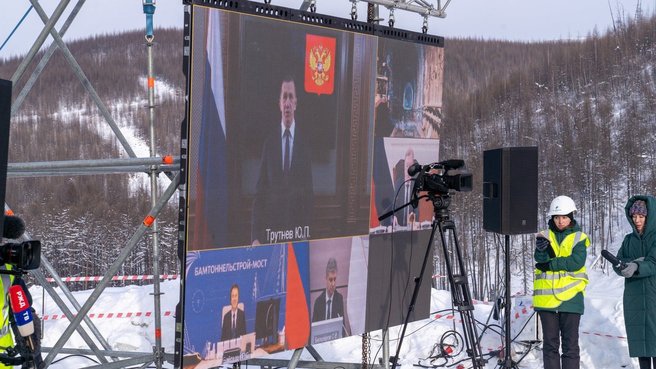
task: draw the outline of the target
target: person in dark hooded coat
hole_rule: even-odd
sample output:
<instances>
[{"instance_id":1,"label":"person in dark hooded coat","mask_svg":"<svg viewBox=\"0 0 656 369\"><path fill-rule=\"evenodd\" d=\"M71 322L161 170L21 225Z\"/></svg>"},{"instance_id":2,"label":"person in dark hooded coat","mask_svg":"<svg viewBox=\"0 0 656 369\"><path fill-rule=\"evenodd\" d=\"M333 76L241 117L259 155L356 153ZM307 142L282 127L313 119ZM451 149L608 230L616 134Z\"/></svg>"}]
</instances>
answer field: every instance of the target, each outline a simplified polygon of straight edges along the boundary
<instances>
[{"instance_id":1,"label":"person in dark hooded coat","mask_svg":"<svg viewBox=\"0 0 656 369\"><path fill-rule=\"evenodd\" d=\"M625 286L623 296L624 315L630 357L638 357L640 369L647 369L656 368L656 197L641 195L637 195L630 198L625 207L626 216L634 231L626 235L617 254L617 258L624 263L614 267L616 273L625 278Z\"/></svg>"}]
</instances>

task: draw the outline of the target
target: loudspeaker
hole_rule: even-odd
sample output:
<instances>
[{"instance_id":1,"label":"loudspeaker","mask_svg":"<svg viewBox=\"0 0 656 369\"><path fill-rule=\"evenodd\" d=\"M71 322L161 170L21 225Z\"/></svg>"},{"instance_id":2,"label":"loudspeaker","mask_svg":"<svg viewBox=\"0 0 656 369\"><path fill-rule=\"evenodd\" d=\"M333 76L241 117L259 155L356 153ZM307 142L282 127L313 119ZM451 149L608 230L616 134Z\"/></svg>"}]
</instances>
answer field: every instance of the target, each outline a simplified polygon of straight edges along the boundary
<instances>
[{"instance_id":1,"label":"loudspeaker","mask_svg":"<svg viewBox=\"0 0 656 369\"><path fill-rule=\"evenodd\" d=\"M0 234L2 236L4 220L4 211L6 184L8 156L9 131L11 108L12 82L7 80L0 79L0 206Z\"/></svg>"},{"instance_id":2,"label":"loudspeaker","mask_svg":"<svg viewBox=\"0 0 656 369\"><path fill-rule=\"evenodd\" d=\"M483 184L483 226L486 231L507 235L516 234L533 233L537 231L537 186L538 178L537 173L538 154L537 147L508 147L484 151Z\"/></svg>"}]
</instances>

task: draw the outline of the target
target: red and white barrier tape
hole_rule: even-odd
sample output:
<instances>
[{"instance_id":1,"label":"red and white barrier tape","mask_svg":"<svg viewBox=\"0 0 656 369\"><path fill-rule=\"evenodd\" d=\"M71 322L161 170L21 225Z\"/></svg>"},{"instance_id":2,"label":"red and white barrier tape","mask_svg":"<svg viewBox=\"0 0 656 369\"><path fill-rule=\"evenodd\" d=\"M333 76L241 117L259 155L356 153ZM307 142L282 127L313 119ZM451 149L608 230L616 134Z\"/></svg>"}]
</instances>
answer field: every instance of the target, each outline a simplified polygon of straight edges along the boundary
<instances>
[{"instance_id":1,"label":"red and white barrier tape","mask_svg":"<svg viewBox=\"0 0 656 369\"><path fill-rule=\"evenodd\" d=\"M113 276L112 279L114 281L129 281L146 280L150 280L154 279L154 275L126 275L124 276ZM78 277L65 277L61 278L63 282L88 282L86 281L98 282L100 281L105 277L101 276L82 276ZM160 280L170 279L174 279L178 278L178 274L174 274L170 275L166 274L164 275L160 275ZM55 278L45 278L49 282L55 282Z\"/></svg>"},{"instance_id":2,"label":"red and white barrier tape","mask_svg":"<svg viewBox=\"0 0 656 369\"><path fill-rule=\"evenodd\" d=\"M530 310L526 307L522 307L521 314L519 313L521 312L515 312L514 317L515 320L519 319L521 315L528 315ZM450 319L455 319L455 316L452 314L443 315L439 314L435 314L434 319L438 319L442 318L452 320ZM462 320L458 320L459 323Z\"/></svg>"},{"instance_id":3,"label":"red and white barrier tape","mask_svg":"<svg viewBox=\"0 0 656 369\"><path fill-rule=\"evenodd\" d=\"M594 336L610 338L624 339L628 339L627 338L626 336L618 336L601 333L595 332L591 332L581 331L581 334L594 335Z\"/></svg>"},{"instance_id":4,"label":"red and white barrier tape","mask_svg":"<svg viewBox=\"0 0 656 369\"><path fill-rule=\"evenodd\" d=\"M626 337L595 332L581 331L580 334L592 335L600 337L610 338L617 339L626 339ZM523 315L528 315L534 311L532 306L522 306L521 311L516 311L513 316L514 319L517 320ZM456 317L452 314L443 315L439 314L435 314L434 317L435 320L443 318L445 319L452 320ZM494 303L488 302L478 301L474 301L474 304L481 304L490 305ZM495 351L503 348L503 346L500 346L495 349L491 348L486 348L488 352ZM462 322L462 320L458 318L458 322Z\"/></svg>"},{"instance_id":5,"label":"red and white barrier tape","mask_svg":"<svg viewBox=\"0 0 656 369\"><path fill-rule=\"evenodd\" d=\"M88 317L94 319L130 318L135 317L150 317L154 314L150 311L146 312L108 313L94 313L88 314ZM626 339L626 337L594 332L581 331L581 334L594 335L594 336L621 339ZM42 320L46 321L50 320L67 319L64 314L51 314L42 316ZM523 306L520 312L515 312L514 317L515 320L519 319L521 315L528 315L532 310L532 306L529 307ZM450 320L455 319L454 314L441 315L443 314L435 314L434 318L435 320L443 318ZM174 316L174 312L170 311L165 311L161 313L163 317ZM487 348L488 351L499 350L498 349ZM461 322L460 318L458 321Z\"/></svg>"},{"instance_id":6,"label":"red and white barrier tape","mask_svg":"<svg viewBox=\"0 0 656 369\"><path fill-rule=\"evenodd\" d=\"M153 314L153 312L150 311L146 312L132 312L122 313L124 312L116 313L94 313L88 314L88 318L97 319L127 318L140 317L151 317ZM43 321L50 320L67 319L66 315L62 314L52 314L48 315L44 315L42 318ZM175 312L169 311L165 311L161 313L163 317L173 316Z\"/></svg>"}]
</instances>

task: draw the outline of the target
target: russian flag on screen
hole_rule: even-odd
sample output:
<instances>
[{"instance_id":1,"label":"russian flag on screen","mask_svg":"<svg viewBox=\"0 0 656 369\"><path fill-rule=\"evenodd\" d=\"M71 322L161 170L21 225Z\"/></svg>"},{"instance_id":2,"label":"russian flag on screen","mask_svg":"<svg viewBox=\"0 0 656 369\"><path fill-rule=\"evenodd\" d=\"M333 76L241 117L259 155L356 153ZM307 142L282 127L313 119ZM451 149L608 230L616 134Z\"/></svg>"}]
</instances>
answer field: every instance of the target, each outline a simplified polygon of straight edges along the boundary
<instances>
[{"instance_id":1,"label":"russian flag on screen","mask_svg":"<svg viewBox=\"0 0 656 369\"><path fill-rule=\"evenodd\" d=\"M198 161L197 186L197 205L196 214L200 215L196 220L196 231L195 248L202 249L220 247L225 245L227 241L227 210L228 206L225 109L220 15L217 10L209 11L207 32L205 81L204 81L201 122L198 151L199 157Z\"/></svg>"},{"instance_id":2,"label":"russian flag on screen","mask_svg":"<svg viewBox=\"0 0 656 369\"><path fill-rule=\"evenodd\" d=\"M309 264L309 247L308 242L287 243L288 260L287 263L287 274L286 289L287 293L285 315L285 333L287 348L290 349L302 348L308 344L310 329L309 296L305 292L310 290L308 285L309 281L308 275L309 271L305 269Z\"/></svg>"},{"instance_id":3,"label":"russian flag on screen","mask_svg":"<svg viewBox=\"0 0 656 369\"><path fill-rule=\"evenodd\" d=\"M305 91L309 93L324 94L329 95L333 93L334 87L336 57L335 53L336 47L336 38L307 34L306 37L305 63L305 78L304 83Z\"/></svg>"}]
</instances>

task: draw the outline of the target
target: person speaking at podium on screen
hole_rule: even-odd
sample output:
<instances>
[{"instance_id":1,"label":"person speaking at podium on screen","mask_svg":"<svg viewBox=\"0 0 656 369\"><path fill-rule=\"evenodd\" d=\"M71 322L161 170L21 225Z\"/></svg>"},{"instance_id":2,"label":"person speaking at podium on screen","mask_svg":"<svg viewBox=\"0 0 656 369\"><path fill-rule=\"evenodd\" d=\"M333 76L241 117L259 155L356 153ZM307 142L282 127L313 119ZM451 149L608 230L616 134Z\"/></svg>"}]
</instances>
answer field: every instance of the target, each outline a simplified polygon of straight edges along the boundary
<instances>
[{"instance_id":1,"label":"person speaking at podium on screen","mask_svg":"<svg viewBox=\"0 0 656 369\"><path fill-rule=\"evenodd\" d=\"M309 145L301 127L295 119L297 104L296 86L293 78L287 77L282 80L278 105L282 116L273 134L266 139L262 150L261 163L252 212L251 236L253 245L286 242L310 238L310 221L313 205L313 185Z\"/></svg>"},{"instance_id":2,"label":"person speaking at podium on screen","mask_svg":"<svg viewBox=\"0 0 656 369\"><path fill-rule=\"evenodd\" d=\"M344 303L343 296L336 290L337 282L337 275L338 271L336 259L331 257L327 262L326 271L326 289L315 299L312 317L312 322L316 322L324 320L344 317ZM344 337L350 334L350 329L347 329L347 323L345 319L343 322L342 337Z\"/></svg>"},{"instance_id":3,"label":"person speaking at podium on screen","mask_svg":"<svg viewBox=\"0 0 656 369\"><path fill-rule=\"evenodd\" d=\"M239 338L246 333L246 324L244 311L238 308L239 300L239 286L236 284L232 284L230 291L230 310L224 314L222 322L221 337L221 341Z\"/></svg>"}]
</instances>

